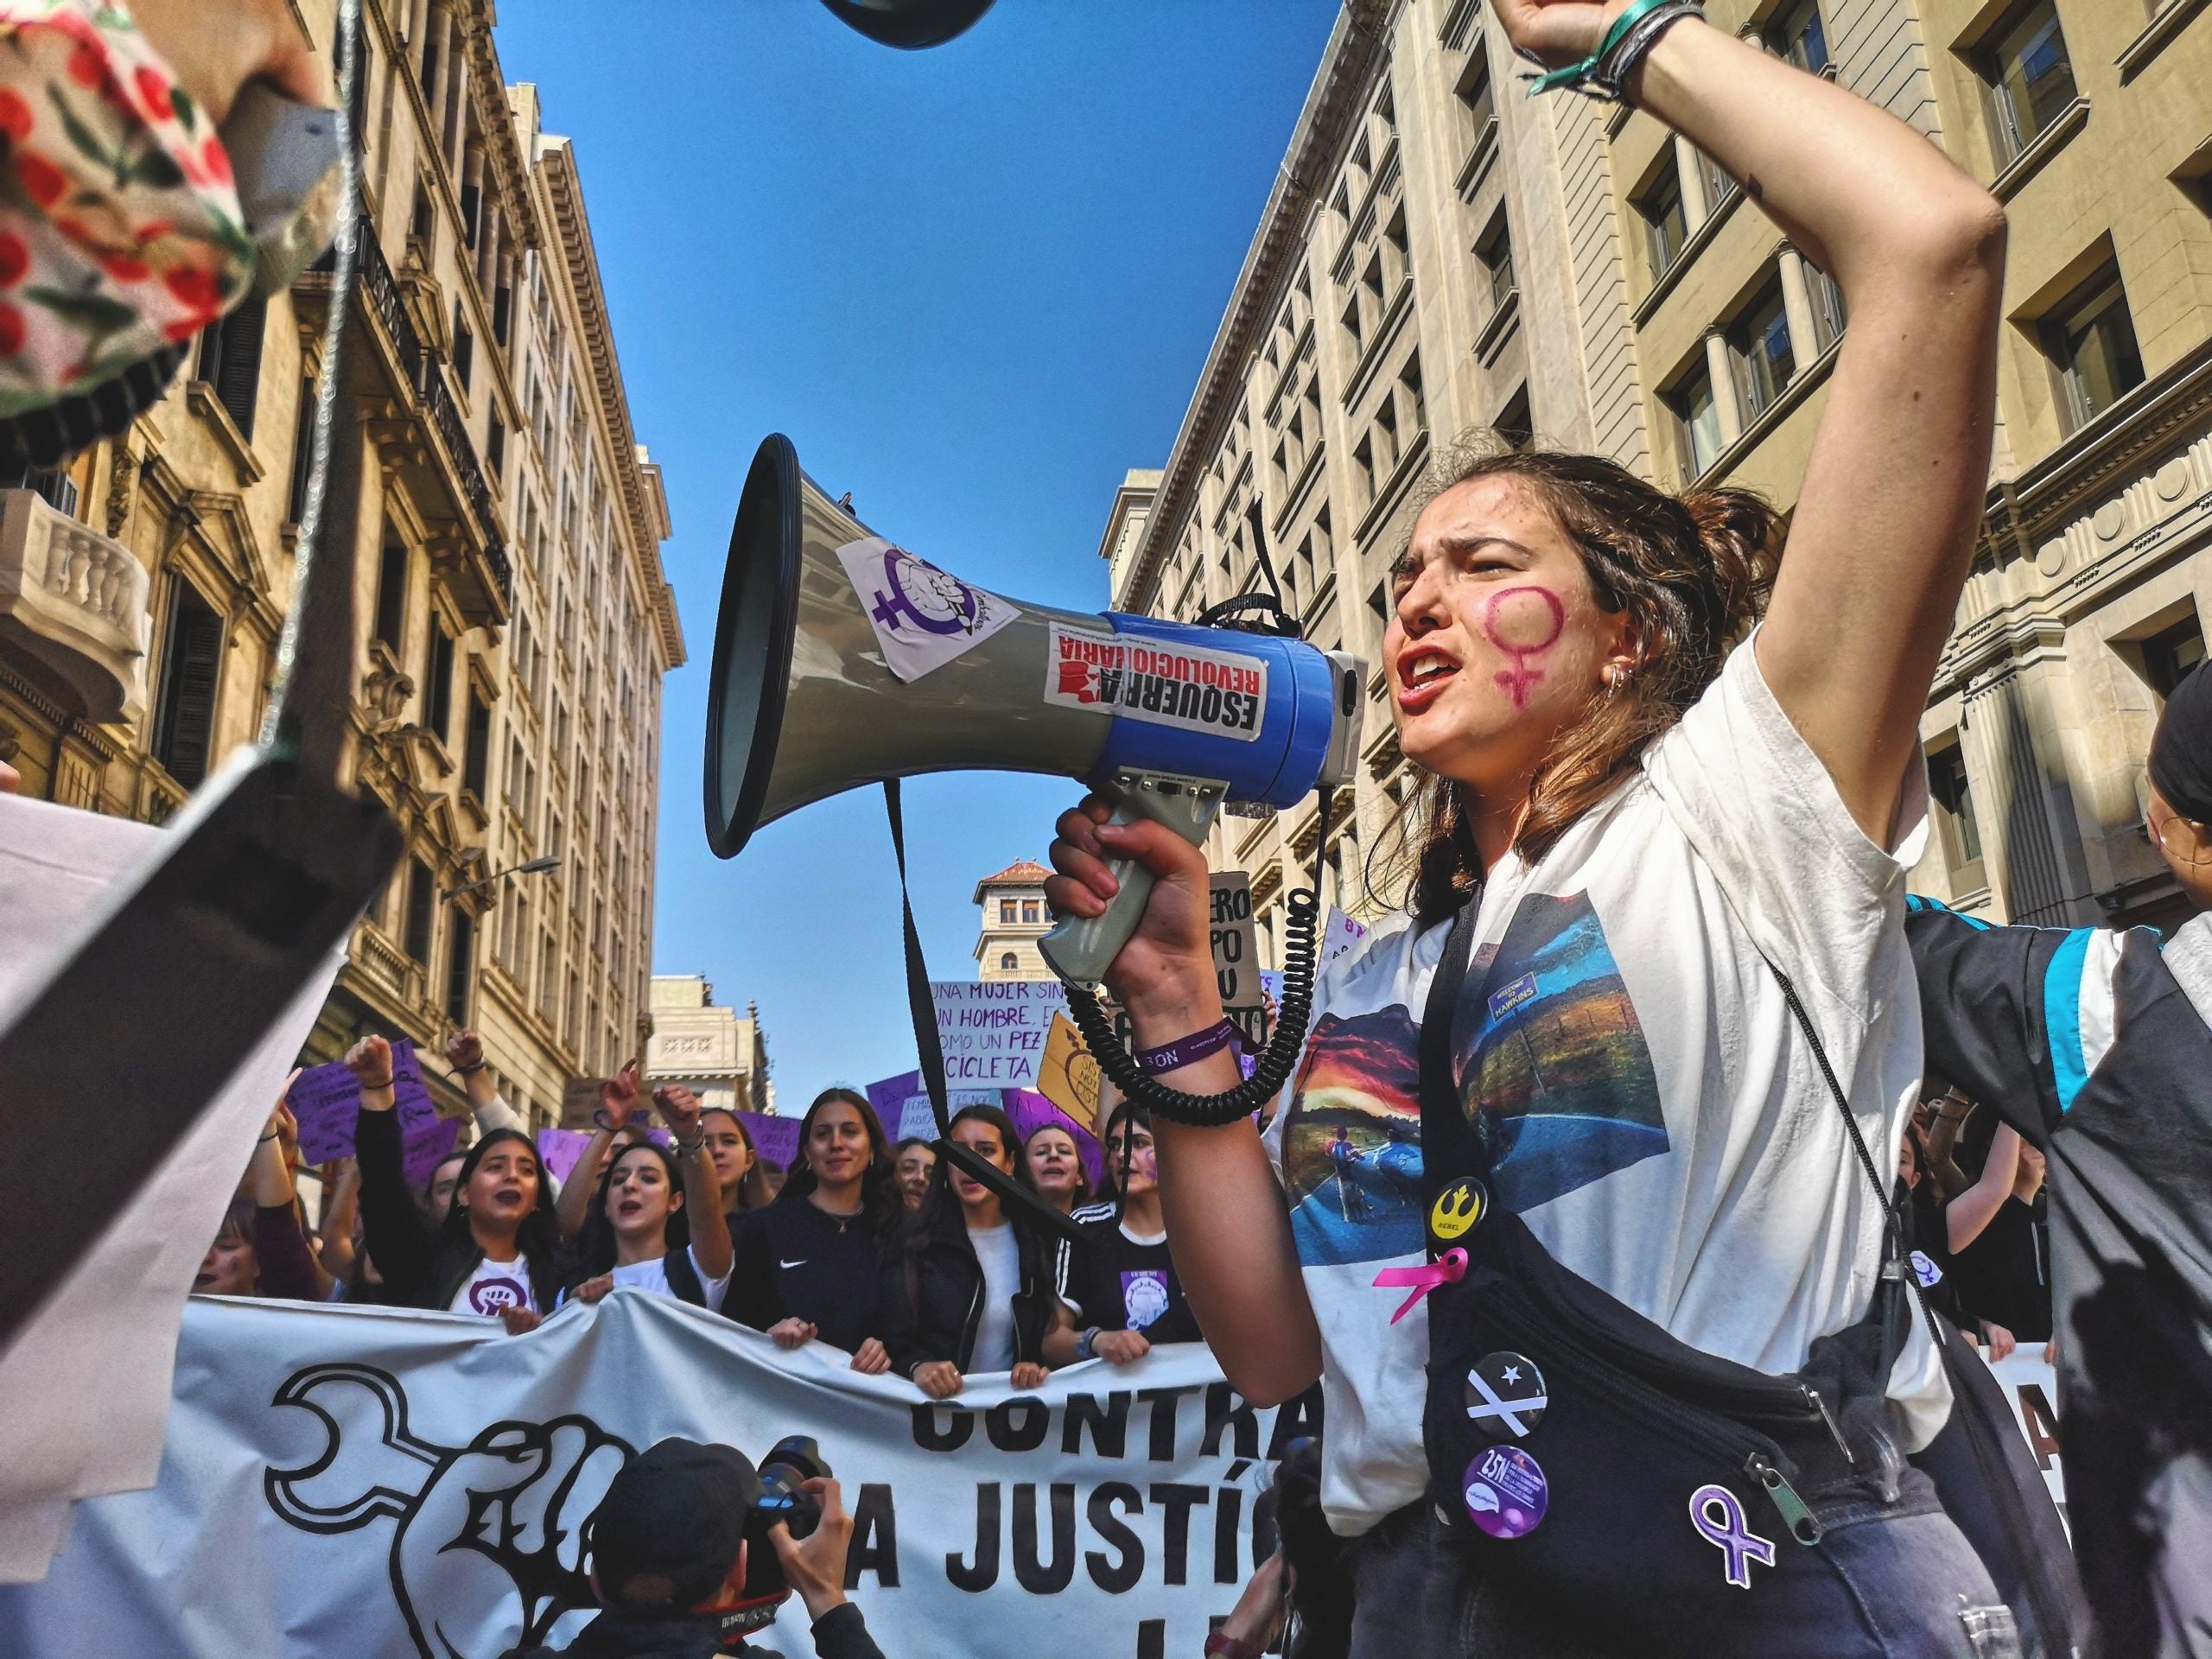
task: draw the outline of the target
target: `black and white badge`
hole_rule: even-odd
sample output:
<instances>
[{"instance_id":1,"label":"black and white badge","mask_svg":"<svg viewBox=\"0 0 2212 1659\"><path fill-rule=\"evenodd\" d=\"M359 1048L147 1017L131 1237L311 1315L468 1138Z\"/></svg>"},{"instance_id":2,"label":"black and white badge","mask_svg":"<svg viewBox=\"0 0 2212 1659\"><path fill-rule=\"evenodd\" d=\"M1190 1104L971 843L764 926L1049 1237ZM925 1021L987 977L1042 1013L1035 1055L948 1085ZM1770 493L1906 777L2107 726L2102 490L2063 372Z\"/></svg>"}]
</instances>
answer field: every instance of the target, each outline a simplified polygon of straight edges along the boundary
<instances>
[{"instance_id":1,"label":"black and white badge","mask_svg":"<svg viewBox=\"0 0 2212 1659\"><path fill-rule=\"evenodd\" d=\"M1465 1399L1467 1415L1479 1431L1497 1440L1523 1439L1539 1424L1548 1404L1545 1382L1540 1370L1524 1356L1510 1351L1500 1351L1484 1356L1466 1375Z\"/></svg>"}]
</instances>

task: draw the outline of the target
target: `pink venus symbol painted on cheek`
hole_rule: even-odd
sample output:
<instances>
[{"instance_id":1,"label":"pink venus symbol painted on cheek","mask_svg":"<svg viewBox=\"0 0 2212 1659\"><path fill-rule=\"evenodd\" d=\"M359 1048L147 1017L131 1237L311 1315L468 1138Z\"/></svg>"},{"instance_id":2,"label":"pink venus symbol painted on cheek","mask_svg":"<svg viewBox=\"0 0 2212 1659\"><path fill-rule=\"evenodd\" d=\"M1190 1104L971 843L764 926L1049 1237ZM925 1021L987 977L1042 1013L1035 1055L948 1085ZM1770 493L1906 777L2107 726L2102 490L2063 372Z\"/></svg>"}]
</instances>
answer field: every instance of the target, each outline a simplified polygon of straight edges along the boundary
<instances>
[{"instance_id":1,"label":"pink venus symbol painted on cheek","mask_svg":"<svg viewBox=\"0 0 2212 1659\"><path fill-rule=\"evenodd\" d=\"M1526 585L1504 589L1490 597L1484 614L1484 630L1491 643L1513 660L1513 667L1497 671L1494 678L1510 693L1517 709L1525 709L1531 689L1544 677L1543 671L1531 665L1558 640L1564 629L1564 605L1555 594L1540 586Z\"/></svg>"}]
</instances>

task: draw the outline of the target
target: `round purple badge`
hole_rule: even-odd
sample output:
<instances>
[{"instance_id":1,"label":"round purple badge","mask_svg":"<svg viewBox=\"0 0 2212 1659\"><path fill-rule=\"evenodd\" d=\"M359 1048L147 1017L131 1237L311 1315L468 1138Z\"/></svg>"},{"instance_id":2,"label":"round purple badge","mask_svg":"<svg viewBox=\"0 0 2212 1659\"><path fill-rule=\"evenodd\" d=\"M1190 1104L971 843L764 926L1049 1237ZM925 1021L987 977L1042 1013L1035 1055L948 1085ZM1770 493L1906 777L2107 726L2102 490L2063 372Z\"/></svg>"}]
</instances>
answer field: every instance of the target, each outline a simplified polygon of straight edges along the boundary
<instances>
[{"instance_id":1,"label":"round purple badge","mask_svg":"<svg viewBox=\"0 0 2212 1659\"><path fill-rule=\"evenodd\" d=\"M1471 1522L1491 1536L1508 1541L1525 1535L1541 1522L1548 1507L1548 1481L1537 1460L1519 1447L1498 1446L1486 1448L1469 1465L1463 1479L1463 1503Z\"/></svg>"}]
</instances>

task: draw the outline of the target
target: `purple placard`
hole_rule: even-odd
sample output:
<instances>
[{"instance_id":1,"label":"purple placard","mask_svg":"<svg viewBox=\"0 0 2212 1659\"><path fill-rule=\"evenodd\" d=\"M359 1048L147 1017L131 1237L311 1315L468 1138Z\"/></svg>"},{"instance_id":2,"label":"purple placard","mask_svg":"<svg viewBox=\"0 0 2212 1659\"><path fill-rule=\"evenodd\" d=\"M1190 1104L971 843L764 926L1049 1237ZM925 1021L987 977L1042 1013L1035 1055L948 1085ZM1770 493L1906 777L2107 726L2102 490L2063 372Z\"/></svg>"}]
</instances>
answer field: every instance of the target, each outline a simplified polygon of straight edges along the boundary
<instances>
[{"instance_id":1,"label":"purple placard","mask_svg":"<svg viewBox=\"0 0 2212 1659\"><path fill-rule=\"evenodd\" d=\"M799 1150L801 1120L747 1111L734 1114L741 1122L750 1135L757 1155L782 1165L787 1171L793 1166Z\"/></svg>"},{"instance_id":2,"label":"purple placard","mask_svg":"<svg viewBox=\"0 0 2212 1659\"><path fill-rule=\"evenodd\" d=\"M1065 1129L1073 1140L1085 1180L1093 1194L1099 1191L1103 1165L1103 1150L1096 1138L1040 1093L1025 1089L1009 1089L1003 1091L1004 1108L1024 1142L1039 1128L1047 1123Z\"/></svg>"},{"instance_id":3,"label":"purple placard","mask_svg":"<svg viewBox=\"0 0 2212 1659\"><path fill-rule=\"evenodd\" d=\"M537 1146L541 1161L547 1173L557 1183L565 1183L570 1173L580 1160L592 1137L585 1132L556 1128L546 1128L537 1131Z\"/></svg>"},{"instance_id":4,"label":"purple placard","mask_svg":"<svg viewBox=\"0 0 2212 1659\"><path fill-rule=\"evenodd\" d=\"M302 1071L286 1096L297 1122L302 1158L312 1166L353 1156L355 1123L360 1106L360 1082L341 1060ZM404 1172L410 1183L419 1186L457 1144L460 1120L441 1118L436 1112L411 1042L402 1038L391 1043L395 1097L401 1130Z\"/></svg>"},{"instance_id":5,"label":"purple placard","mask_svg":"<svg viewBox=\"0 0 2212 1659\"><path fill-rule=\"evenodd\" d=\"M894 1140L899 1138L898 1128L906 1102L912 1097L925 1092L920 1071L916 1070L869 1084L865 1091L884 1128Z\"/></svg>"}]
</instances>

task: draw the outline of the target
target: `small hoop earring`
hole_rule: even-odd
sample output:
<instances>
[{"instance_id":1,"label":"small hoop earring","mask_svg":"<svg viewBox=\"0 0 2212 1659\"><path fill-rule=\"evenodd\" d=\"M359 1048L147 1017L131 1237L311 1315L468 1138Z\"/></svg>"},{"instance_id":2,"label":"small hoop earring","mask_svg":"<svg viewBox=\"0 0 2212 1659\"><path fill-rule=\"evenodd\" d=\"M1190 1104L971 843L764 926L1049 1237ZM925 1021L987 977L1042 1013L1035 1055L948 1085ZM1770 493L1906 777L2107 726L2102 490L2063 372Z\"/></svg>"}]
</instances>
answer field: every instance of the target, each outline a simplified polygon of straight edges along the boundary
<instances>
[{"instance_id":1,"label":"small hoop earring","mask_svg":"<svg viewBox=\"0 0 2212 1659\"><path fill-rule=\"evenodd\" d=\"M1616 700L1625 687L1627 676L1618 670L1607 671L1605 682L1605 694L1608 701Z\"/></svg>"}]
</instances>

